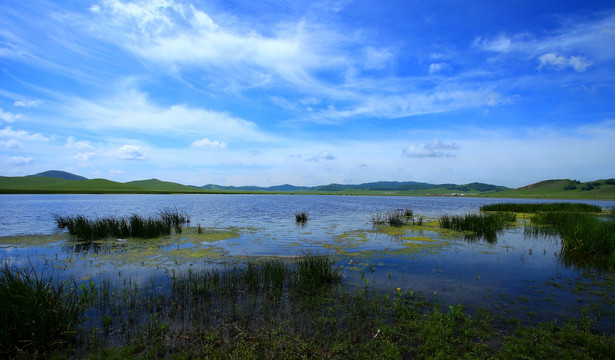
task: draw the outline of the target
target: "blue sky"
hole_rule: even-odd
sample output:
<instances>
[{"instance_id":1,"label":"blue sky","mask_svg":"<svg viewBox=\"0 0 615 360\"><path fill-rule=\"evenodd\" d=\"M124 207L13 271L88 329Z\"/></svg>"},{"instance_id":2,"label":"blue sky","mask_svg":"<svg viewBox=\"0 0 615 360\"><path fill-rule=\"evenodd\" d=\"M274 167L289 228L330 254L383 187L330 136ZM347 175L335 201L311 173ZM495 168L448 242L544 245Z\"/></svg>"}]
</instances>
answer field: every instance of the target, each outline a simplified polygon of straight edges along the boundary
<instances>
[{"instance_id":1,"label":"blue sky","mask_svg":"<svg viewBox=\"0 0 615 360\"><path fill-rule=\"evenodd\" d=\"M144 1L108 0L4 1L0 5L0 176L20 176L52 169L68 171L88 177L125 181L153 178L187 184L253 185L355 183L384 180L463 184L476 181L516 187L551 178L569 178L584 181L615 177L615 4L611 1L207 1L160 0Z\"/></svg>"}]
</instances>

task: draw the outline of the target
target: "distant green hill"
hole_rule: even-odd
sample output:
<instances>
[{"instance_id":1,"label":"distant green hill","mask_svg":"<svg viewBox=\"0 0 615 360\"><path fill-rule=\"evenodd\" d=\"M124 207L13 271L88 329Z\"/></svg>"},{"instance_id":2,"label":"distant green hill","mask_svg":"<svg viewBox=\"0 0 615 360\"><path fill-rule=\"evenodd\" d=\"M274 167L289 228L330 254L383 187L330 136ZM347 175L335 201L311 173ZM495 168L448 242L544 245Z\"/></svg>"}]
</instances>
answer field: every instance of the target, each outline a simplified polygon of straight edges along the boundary
<instances>
[{"instance_id":1,"label":"distant green hill","mask_svg":"<svg viewBox=\"0 0 615 360\"><path fill-rule=\"evenodd\" d=\"M385 192L389 193L393 192L401 194L411 194L415 195L423 193L432 194L461 193L478 193L508 190L506 187L480 183L473 183L464 185L448 184L441 184L437 185L428 183L407 181L409 182L382 181L358 184L333 184L310 187L302 187L290 185L283 185L268 187L244 186L237 187L231 186L207 185L202 187L203 189L214 190L253 191L278 192L304 192L337 193L380 193Z\"/></svg>"},{"instance_id":2,"label":"distant green hill","mask_svg":"<svg viewBox=\"0 0 615 360\"><path fill-rule=\"evenodd\" d=\"M491 195L496 196L511 197L534 198L550 198L573 199L615 199L615 179L604 179L581 183L580 181L565 179L556 179L554 180L547 180L543 181L516 189L507 190Z\"/></svg>"},{"instance_id":3,"label":"distant green hill","mask_svg":"<svg viewBox=\"0 0 615 360\"><path fill-rule=\"evenodd\" d=\"M0 177L0 192L3 193L131 193L143 191L140 188L103 179L69 180L47 177L27 177Z\"/></svg>"},{"instance_id":4,"label":"distant green hill","mask_svg":"<svg viewBox=\"0 0 615 360\"><path fill-rule=\"evenodd\" d=\"M67 172L63 171L54 170L50 170L32 175L28 175L28 177L45 177L61 179L68 180L87 180L87 178Z\"/></svg>"},{"instance_id":5,"label":"distant green hill","mask_svg":"<svg viewBox=\"0 0 615 360\"><path fill-rule=\"evenodd\" d=\"M196 187L184 185L172 182L167 182L156 179L150 179L148 180L134 181L125 183L125 184L137 187L148 191L157 192L173 192L177 193L188 192L202 192L202 189Z\"/></svg>"},{"instance_id":6,"label":"distant green hill","mask_svg":"<svg viewBox=\"0 0 615 360\"><path fill-rule=\"evenodd\" d=\"M443 196L481 196L527 198L597 199L615 200L615 179L606 179L582 183L578 181L565 179L543 181L516 189L476 182L462 185L452 184L433 184L410 181L406 182L384 181L359 184L333 184L310 187L295 186L287 184L269 187L247 186L223 186L210 184L200 187L186 185L154 179L135 181L123 183L102 179L90 179L66 172L54 170L23 177L0 177L0 193L266 193L309 194L368 195Z\"/></svg>"}]
</instances>

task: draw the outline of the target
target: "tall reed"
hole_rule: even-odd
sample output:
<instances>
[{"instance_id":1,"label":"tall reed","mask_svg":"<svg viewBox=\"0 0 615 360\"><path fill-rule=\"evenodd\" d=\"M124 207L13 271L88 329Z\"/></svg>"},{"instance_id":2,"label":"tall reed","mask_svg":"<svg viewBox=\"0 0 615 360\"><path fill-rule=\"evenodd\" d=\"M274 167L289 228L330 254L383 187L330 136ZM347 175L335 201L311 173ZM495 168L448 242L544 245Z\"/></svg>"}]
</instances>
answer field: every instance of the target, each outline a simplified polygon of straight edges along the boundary
<instances>
[{"instance_id":1,"label":"tall reed","mask_svg":"<svg viewBox=\"0 0 615 360\"><path fill-rule=\"evenodd\" d=\"M295 215L295 219L297 224L306 224L308 220L308 216L307 212L303 211L299 212L296 212Z\"/></svg>"},{"instance_id":2,"label":"tall reed","mask_svg":"<svg viewBox=\"0 0 615 360\"><path fill-rule=\"evenodd\" d=\"M540 213L532 217L532 226L541 227L547 226L547 230L560 235L563 241L564 251L571 253L579 253L583 254L615 257L615 220L611 217L599 217L591 214L573 213L562 213L553 212L549 213Z\"/></svg>"},{"instance_id":3,"label":"tall reed","mask_svg":"<svg viewBox=\"0 0 615 360\"><path fill-rule=\"evenodd\" d=\"M65 283L56 282L50 277L44 277L31 269L23 269L5 264L0 270L0 357L11 357L23 351L31 353L43 352L75 342L76 326L81 310L76 291Z\"/></svg>"},{"instance_id":4,"label":"tall reed","mask_svg":"<svg viewBox=\"0 0 615 360\"><path fill-rule=\"evenodd\" d=\"M439 222L440 228L444 228L459 231L471 231L475 235L466 237L469 239L476 238L476 239L483 238L489 242L493 242L497 239L497 235L503 231L507 227L509 223L516 221L516 215L512 213L496 213L492 214L467 214L463 216L459 215L444 215L439 218Z\"/></svg>"},{"instance_id":5,"label":"tall reed","mask_svg":"<svg viewBox=\"0 0 615 360\"><path fill-rule=\"evenodd\" d=\"M82 215L72 216L66 216L54 215L54 219L59 229L67 229L69 234L83 240L95 240L110 237L132 237L151 238L170 234L174 228L176 232L181 232L181 226L190 222L190 218L187 214L181 213L176 209L174 210L166 209L161 211L158 217L153 217L145 218L136 214L126 218L119 218L113 217L90 219Z\"/></svg>"},{"instance_id":6,"label":"tall reed","mask_svg":"<svg viewBox=\"0 0 615 360\"><path fill-rule=\"evenodd\" d=\"M581 203L575 203L560 202L556 203L500 203L485 205L481 206L480 211L498 211L527 213L548 212L574 212L597 213L601 212L602 210L600 206L592 205Z\"/></svg>"}]
</instances>

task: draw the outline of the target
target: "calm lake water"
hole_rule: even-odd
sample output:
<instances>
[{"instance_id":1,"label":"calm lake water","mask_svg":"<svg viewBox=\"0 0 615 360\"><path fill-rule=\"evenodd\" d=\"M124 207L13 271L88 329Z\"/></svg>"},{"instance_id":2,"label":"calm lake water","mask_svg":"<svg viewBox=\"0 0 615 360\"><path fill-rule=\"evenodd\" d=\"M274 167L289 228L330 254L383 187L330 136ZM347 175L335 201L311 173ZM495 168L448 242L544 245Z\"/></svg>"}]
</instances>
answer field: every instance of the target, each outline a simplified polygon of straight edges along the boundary
<instances>
[{"instance_id":1,"label":"calm lake water","mask_svg":"<svg viewBox=\"0 0 615 360\"><path fill-rule=\"evenodd\" d=\"M149 281L154 273L159 276L191 267L211 267L222 262L239 261L251 256L293 256L305 251L331 254L343 268L346 285L391 291L397 288L430 294L437 292L440 302L478 305L532 319L543 320L580 315L580 308L588 308L599 319L601 328L615 329L615 311L611 297L615 288L613 272L567 265L560 261L561 242L557 237L527 237L522 225L503 232L495 242L475 241L439 232L432 226L413 231L377 231L370 221L372 215L398 209L412 208L416 217L423 216L426 224L444 215L478 212L481 205L503 202L553 202L542 200L448 197L398 197L287 195L0 195L0 260L20 266L33 266L61 277L74 277L78 282L104 278L128 276L133 280ZM213 235L205 241L189 232L155 245L123 239L112 239L96 248L74 246L65 233L58 232L52 215L84 215L90 218L133 215L152 216L169 207L190 214L192 227L198 224ZM310 218L305 226L296 225L294 213L305 210ZM579 201L607 208L615 206L614 201Z\"/></svg>"}]
</instances>

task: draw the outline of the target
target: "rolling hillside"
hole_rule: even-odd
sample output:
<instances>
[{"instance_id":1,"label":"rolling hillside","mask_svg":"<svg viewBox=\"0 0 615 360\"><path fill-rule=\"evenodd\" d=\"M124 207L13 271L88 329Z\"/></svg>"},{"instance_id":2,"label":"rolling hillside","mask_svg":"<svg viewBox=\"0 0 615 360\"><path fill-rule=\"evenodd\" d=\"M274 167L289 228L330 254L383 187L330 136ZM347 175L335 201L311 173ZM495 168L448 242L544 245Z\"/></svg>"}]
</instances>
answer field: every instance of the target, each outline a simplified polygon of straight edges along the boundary
<instances>
[{"instance_id":1,"label":"rolling hillside","mask_svg":"<svg viewBox=\"0 0 615 360\"><path fill-rule=\"evenodd\" d=\"M615 179L605 179L586 182L582 183L574 180L564 179L556 179L554 180L547 180L512 190L508 190L495 194L490 194L493 196L531 198L550 198L573 199L607 199L611 200L615 199Z\"/></svg>"},{"instance_id":2,"label":"rolling hillside","mask_svg":"<svg viewBox=\"0 0 615 360\"><path fill-rule=\"evenodd\" d=\"M32 175L28 175L27 177L44 177L61 179L68 180L87 180L87 178L67 172L63 171L54 170L50 170Z\"/></svg>"},{"instance_id":3,"label":"rolling hillside","mask_svg":"<svg viewBox=\"0 0 615 360\"><path fill-rule=\"evenodd\" d=\"M22 177L0 177L0 193L161 193L271 193L294 194L367 195L436 196L478 196L528 198L594 199L615 200L615 179L605 179L582 183L578 181L566 179L547 180L515 189L477 182L463 185L451 184L432 184L420 182L407 182L385 181L356 184L333 184L311 187L296 186L287 184L269 187L247 186L223 186L211 184L200 187L186 185L154 179L134 181L123 183L102 179L90 179L66 172L53 170Z\"/></svg>"}]
</instances>

